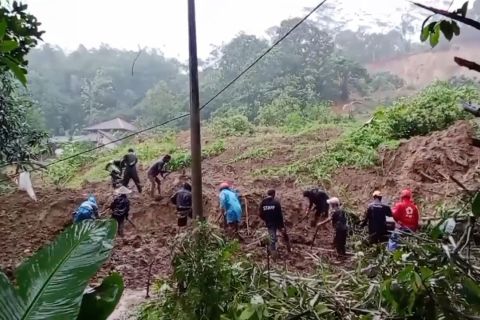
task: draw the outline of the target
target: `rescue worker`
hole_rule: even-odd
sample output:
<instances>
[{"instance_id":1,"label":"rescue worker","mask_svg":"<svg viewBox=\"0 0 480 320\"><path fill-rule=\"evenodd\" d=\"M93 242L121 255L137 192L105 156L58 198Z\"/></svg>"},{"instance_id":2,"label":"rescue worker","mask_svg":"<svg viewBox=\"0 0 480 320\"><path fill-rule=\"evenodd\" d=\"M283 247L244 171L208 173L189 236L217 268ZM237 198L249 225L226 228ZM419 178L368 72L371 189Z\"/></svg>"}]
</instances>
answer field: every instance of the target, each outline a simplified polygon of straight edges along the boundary
<instances>
[{"instance_id":1,"label":"rescue worker","mask_svg":"<svg viewBox=\"0 0 480 320\"><path fill-rule=\"evenodd\" d=\"M239 224L241 220L242 211L240 202L238 197L235 192L230 189L230 184L227 182L222 182L219 187L219 199L221 211L224 217L225 225L227 232L232 236L236 236L240 241L241 238L238 232L239 228Z\"/></svg>"},{"instance_id":2,"label":"rescue worker","mask_svg":"<svg viewBox=\"0 0 480 320\"><path fill-rule=\"evenodd\" d=\"M365 218L360 226L364 227L368 224L369 240L370 244L383 242L388 241L387 216L392 216L391 208L387 205L382 203L382 196L380 190L373 191L373 202L370 203L365 213Z\"/></svg>"},{"instance_id":3,"label":"rescue worker","mask_svg":"<svg viewBox=\"0 0 480 320\"><path fill-rule=\"evenodd\" d=\"M118 160L110 160L107 164L105 168L105 170L109 172L111 178L112 186L115 190L116 189L121 185L122 177L122 161Z\"/></svg>"},{"instance_id":4,"label":"rescue worker","mask_svg":"<svg viewBox=\"0 0 480 320\"><path fill-rule=\"evenodd\" d=\"M331 212L331 216L317 225L317 228L331 221L335 232L334 237L333 243L338 255L342 256L346 255L346 241L348 233L347 218L345 211L341 208L339 199L335 197L331 198L327 200L328 205L329 204Z\"/></svg>"},{"instance_id":5,"label":"rescue worker","mask_svg":"<svg viewBox=\"0 0 480 320\"><path fill-rule=\"evenodd\" d=\"M192 192L191 194L192 186L188 183L184 183L182 187L171 197L171 201L176 207L178 217L177 222L178 227L182 227L186 226L188 221L188 217L192 218Z\"/></svg>"},{"instance_id":6,"label":"rescue worker","mask_svg":"<svg viewBox=\"0 0 480 320\"><path fill-rule=\"evenodd\" d=\"M401 191L400 202L396 203L393 209L393 217L395 221L400 227L401 230L413 231L414 232L418 230L419 224L419 211L412 199L412 193L410 189L406 189Z\"/></svg>"},{"instance_id":7,"label":"rescue worker","mask_svg":"<svg viewBox=\"0 0 480 320\"><path fill-rule=\"evenodd\" d=\"M133 191L123 186L115 190L116 197L114 199L109 208L112 212L112 219L116 220L118 224L117 232L119 236L123 237L124 233L124 224L126 219L127 221L129 214L130 206L130 202L127 196L129 194Z\"/></svg>"},{"instance_id":8,"label":"rescue worker","mask_svg":"<svg viewBox=\"0 0 480 320\"><path fill-rule=\"evenodd\" d=\"M160 160L156 162L149 168L147 174L149 182L150 180L151 186L150 193L151 197L154 197L155 189L155 185L157 188L158 194L161 195L161 181L158 177L159 174L162 178L165 178L166 174L169 173L166 169L166 165L170 162L171 158L171 156L167 154Z\"/></svg>"},{"instance_id":9,"label":"rescue worker","mask_svg":"<svg viewBox=\"0 0 480 320\"><path fill-rule=\"evenodd\" d=\"M76 223L80 222L80 221L92 219L93 220L99 217L98 211L98 207L97 202L95 196L91 195L90 194L86 200L86 201L82 202L80 206L74 211L73 216L73 222Z\"/></svg>"},{"instance_id":10,"label":"rescue worker","mask_svg":"<svg viewBox=\"0 0 480 320\"><path fill-rule=\"evenodd\" d=\"M283 214L281 206L279 201L275 198L276 192L272 189L267 191L267 197L263 199L261 203L260 202L259 213L260 217L265 223L269 233L271 242L270 243L270 249L275 255L277 248L276 244L277 242L277 231L280 231L286 243L288 252L291 252L291 249L288 235L285 227Z\"/></svg>"},{"instance_id":11,"label":"rescue worker","mask_svg":"<svg viewBox=\"0 0 480 320\"><path fill-rule=\"evenodd\" d=\"M311 222L311 226L314 227L317 223L320 217L328 217L328 205L327 201L329 197L326 192L317 188L312 189L303 192L303 196L309 200L309 206L306 212L306 218L311 211L313 207L315 211L313 220Z\"/></svg>"},{"instance_id":12,"label":"rescue worker","mask_svg":"<svg viewBox=\"0 0 480 320\"><path fill-rule=\"evenodd\" d=\"M139 193L143 192L142 191L142 187L139 178L136 166L138 162L138 159L133 149L131 147L123 158L121 167L124 168L123 183L122 181L123 186L128 187L130 180L133 180L136 186Z\"/></svg>"}]
</instances>

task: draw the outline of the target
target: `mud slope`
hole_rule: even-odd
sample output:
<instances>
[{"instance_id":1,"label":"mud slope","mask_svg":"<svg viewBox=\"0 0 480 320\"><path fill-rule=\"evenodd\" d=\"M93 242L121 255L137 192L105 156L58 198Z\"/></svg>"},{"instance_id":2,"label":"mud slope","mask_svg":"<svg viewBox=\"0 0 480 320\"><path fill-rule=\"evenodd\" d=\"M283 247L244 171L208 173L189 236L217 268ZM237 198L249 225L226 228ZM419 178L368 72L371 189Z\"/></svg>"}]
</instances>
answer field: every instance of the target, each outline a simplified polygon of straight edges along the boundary
<instances>
[{"instance_id":1,"label":"mud slope","mask_svg":"<svg viewBox=\"0 0 480 320\"><path fill-rule=\"evenodd\" d=\"M381 152L381 165L375 169L365 170L346 168L339 170L335 176L336 188L346 190L345 194L349 194L348 199L353 206L361 208L373 190L379 188L391 199L395 197L402 188L411 188L423 210L423 215L432 215L436 205L459 195L461 188L449 178L452 176L472 190L480 186L479 180L480 168L480 149L471 145L473 130L469 123L465 121L461 121L444 131L436 132L428 136L416 137L402 143L398 149Z\"/></svg>"}]
</instances>

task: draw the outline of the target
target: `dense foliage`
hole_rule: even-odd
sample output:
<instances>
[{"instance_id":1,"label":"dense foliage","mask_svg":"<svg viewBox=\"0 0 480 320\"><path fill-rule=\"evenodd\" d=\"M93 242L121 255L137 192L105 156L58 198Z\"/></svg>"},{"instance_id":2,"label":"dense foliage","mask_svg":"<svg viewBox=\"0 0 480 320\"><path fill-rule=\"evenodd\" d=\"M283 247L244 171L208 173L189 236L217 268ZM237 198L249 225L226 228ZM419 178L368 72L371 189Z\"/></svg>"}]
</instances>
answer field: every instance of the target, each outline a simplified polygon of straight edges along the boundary
<instances>
[{"instance_id":1,"label":"dense foliage","mask_svg":"<svg viewBox=\"0 0 480 320\"><path fill-rule=\"evenodd\" d=\"M158 296L143 307L138 318L143 320L164 319L237 319L248 320L277 319L464 319L472 319L479 314L477 302L480 297L480 270L475 265L480 257L477 250L466 256L468 246L473 244L473 226L475 222L467 212L457 213L457 221L469 221L466 225L459 222L451 239L444 235L441 226L444 219L414 236L402 235L400 239L400 248L393 253L386 251L385 245L369 246L361 243L362 234L354 235L354 240L360 240L357 244L356 267L350 271L335 268L331 269L319 260L317 274L302 278L291 274L285 274L256 265L238 254L236 245L228 242L218 235L212 226L202 224L190 234L181 235L174 243L173 272L171 278L159 281L157 288Z\"/></svg>"},{"instance_id":2,"label":"dense foliage","mask_svg":"<svg viewBox=\"0 0 480 320\"><path fill-rule=\"evenodd\" d=\"M16 286L12 285L5 274L0 271L0 319L90 319L105 320L114 309L123 292L123 279L117 274L113 274L105 278L101 286L88 292L84 292L90 280L109 256L112 249L116 231L116 223L113 219L104 221L86 221L72 225L64 231L50 244L40 250L21 264L15 271Z\"/></svg>"}]
</instances>

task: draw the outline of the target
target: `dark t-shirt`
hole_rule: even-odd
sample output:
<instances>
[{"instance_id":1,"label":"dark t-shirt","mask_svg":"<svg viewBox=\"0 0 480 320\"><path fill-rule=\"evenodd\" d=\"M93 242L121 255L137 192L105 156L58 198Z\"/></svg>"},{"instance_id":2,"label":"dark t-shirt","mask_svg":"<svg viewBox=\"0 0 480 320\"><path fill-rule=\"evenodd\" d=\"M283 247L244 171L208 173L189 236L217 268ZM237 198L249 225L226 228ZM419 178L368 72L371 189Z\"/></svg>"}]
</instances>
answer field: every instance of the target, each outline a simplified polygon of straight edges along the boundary
<instances>
[{"instance_id":1,"label":"dark t-shirt","mask_svg":"<svg viewBox=\"0 0 480 320\"><path fill-rule=\"evenodd\" d=\"M190 210L192 206L192 192L184 188L182 188L176 192L171 198L171 201L175 206L176 204L177 210L183 211L181 210Z\"/></svg>"},{"instance_id":2,"label":"dark t-shirt","mask_svg":"<svg viewBox=\"0 0 480 320\"><path fill-rule=\"evenodd\" d=\"M156 162L149 168L149 169L147 174L150 176L157 176L166 172L165 170L166 162L162 161L164 160L160 160Z\"/></svg>"},{"instance_id":3,"label":"dark t-shirt","mask_svg":"<svg viewBox=\"0 0 480 320\"><path fill-rule=\"evenodd\" d=\"M347 231L347 222L346 213L341 209L335 209L332 214L332 224L336 231Z\"/></svg>"},{"instance_id":4,"label":"dark t-shirt","mask_svg":"<svg viewBox=\"0 0 480 320\"><path fill-rule=\"evenodd\" d=\"M317 212L321 213L323 212L327 212L329 207L327 201L329 197L328 196L324 191L318 189L314 189L310 191L308 198L310 203L309 206L310 210L314 205L316 208Z\"/></svg>"},{"instance_id":5,"label":"dark t-shirt","mask_svg":"<svg viewBox=\"0 0 480 320\"><path fill-rule=\"evenodd\" d=\"M267 228L270 227L283 228L284 224L283 215L280 203L276 199L271 197L266 197L268 198L263 199L261 203L259 208L259 212L261 219L265 221Z\"/></svg>"},{"instance_id":6,"label":"dark t-shirt","mask_svg":"<svg viewBox=\"0 0 480 320\"><path fill-rule=\"evenodd\" d=\"M136 169L136 165L138 161L138 160L137 156L133 153L129 153L125 155L122 161L122 166L126 168L127 171Z\"/></svg>"},{"instance_id":7,"label":"dark t-shirt","mask_svg":"<svg viewBox=\"0 0 480 320\"><path fill-rule=\"evenodd\" d=\"M369 234L375 234L382 235L387 233L387 229L386 218L388 216L392 216L392 212L390 207L384 204L377 200L369 204L366 214L366 219L363 224L364 225L368 223Z\"/></svg>"}]
</instances>

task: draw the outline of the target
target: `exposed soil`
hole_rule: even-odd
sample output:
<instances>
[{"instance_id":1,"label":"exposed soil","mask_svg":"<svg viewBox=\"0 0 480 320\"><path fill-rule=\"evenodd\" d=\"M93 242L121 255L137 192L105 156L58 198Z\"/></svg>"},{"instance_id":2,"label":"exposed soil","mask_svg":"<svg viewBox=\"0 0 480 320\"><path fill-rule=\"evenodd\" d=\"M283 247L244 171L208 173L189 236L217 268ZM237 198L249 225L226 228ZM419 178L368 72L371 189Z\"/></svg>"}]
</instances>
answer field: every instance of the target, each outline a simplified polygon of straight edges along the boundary
<instances>
[{"instance_id":1,"label":"exposed soil","mask_svg":"<svg viewBox=\"0 0 480 320\"><path fill-rule=\"evenodd\" d=\"M336 190L340 192L353 207L360 208L365 207L365 201L375 189L380 189L388 199L393 200L403 188L409 188L413 190L415 198L422 209L422 215L433 215L435 206L445 201L449 202L461 194L462 188L452 180L452 176L470 190L476 190L480 185L480 148L471 146L473 130L469 123L465 121L460 121L446 130L437 132L427 136L415 137L402 143L397 150L386 150L381 153L381 166L368 170L361 170L350 168L344 168L338 171L335 177Z\"/></svg>"}]
</instances>

